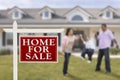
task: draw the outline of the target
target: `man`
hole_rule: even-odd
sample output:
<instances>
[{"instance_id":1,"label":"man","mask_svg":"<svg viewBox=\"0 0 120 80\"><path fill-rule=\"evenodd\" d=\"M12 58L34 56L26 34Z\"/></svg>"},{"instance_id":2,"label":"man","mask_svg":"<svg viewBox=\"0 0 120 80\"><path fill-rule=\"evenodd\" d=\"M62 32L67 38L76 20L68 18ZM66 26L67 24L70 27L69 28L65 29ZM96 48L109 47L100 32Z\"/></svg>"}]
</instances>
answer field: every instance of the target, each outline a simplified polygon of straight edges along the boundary
<instances>
[{"instance_id":1,"label":"man","mask_svg":"<svg viewBox=\"0 0 120 80\"><path fill-rule=\"evenodd\" d=\"M106 24L102 24L101 29L102 29L102 33L101 31L97 37L97 34L95 35L99 42L99 51L97 63L96 67L96 71L100 71L101 69L100 70L101 62L104 55L105 57L105 65L106 73L110 73L111 71L110 62L109 53L109 49L111 44L111 40L112 42L113 40L116 45L116 48L120 48L119 47L115 38L112 32L108 29L107 30L107 25Z\"/></svg>"}]
</instances>

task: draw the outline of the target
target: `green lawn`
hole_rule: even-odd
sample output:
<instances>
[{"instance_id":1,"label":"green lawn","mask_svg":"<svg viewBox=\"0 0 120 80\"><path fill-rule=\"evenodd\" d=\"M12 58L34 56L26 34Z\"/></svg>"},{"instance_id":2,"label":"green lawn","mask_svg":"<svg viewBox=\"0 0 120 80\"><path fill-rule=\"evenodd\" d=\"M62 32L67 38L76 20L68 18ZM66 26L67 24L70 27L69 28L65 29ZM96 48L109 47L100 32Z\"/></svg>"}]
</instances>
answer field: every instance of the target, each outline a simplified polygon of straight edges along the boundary
<instances>
[{"instance_id":1,"label":"green lawn","mask_svg":"<svg viewBox=\"0 0 120 80\"><path fill-rule=\"evenodd\" d=\"M6 56L0 56L0 80L13 80L13 66L12 62L13 60L12 59L12 55L8 55Z\"/></svg>"},{"instance_id":2,"label":"green lawn","mask_svg":"<svg viewBox=\"0 0 120 80\"><path fill-rule=\"evenodd\" d=\"M83 61L79 58L73 56L72 55L70 59L69 70L69 75L68 77L64 77L62 73L63 63L64 57L59 56L59 62L57 63L49 64L45 63L47 64L41 63L24 63L26 64L22 63L19 63L19 80L120 80L120 59L111 59L111 61L112 73L110 74L105 74L104 63L104 62L103 60L102 67L102 71L100 72L95 72L96 59L95 58L91 64L86 63L88 62L87 61ZM0 80L12 80L12 56L0 56Z\"/></svg>"}]
</instances>

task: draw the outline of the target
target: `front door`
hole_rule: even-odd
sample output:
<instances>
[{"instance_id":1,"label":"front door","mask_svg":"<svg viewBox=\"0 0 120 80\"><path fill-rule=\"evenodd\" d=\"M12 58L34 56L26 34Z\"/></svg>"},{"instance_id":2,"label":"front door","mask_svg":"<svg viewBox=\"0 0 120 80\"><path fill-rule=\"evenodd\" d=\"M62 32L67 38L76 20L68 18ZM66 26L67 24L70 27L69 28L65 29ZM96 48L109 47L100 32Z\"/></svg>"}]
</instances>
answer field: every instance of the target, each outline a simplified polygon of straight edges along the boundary
<instances>
[{"instance_id":1,"label":"front door","mask_svg":"<svg viewBox=\"0 0 120 80\"><path fill-rule=\"evenodd\" d=\"M78 39L80 40L76 40L73 47L73 51L76 52L77 52L84 48L84 45L80 38ZM75 30L74 33L76 36L79 36L81 33L84 37L84 31L82 30Z\"/></svg>"}]
</instances>

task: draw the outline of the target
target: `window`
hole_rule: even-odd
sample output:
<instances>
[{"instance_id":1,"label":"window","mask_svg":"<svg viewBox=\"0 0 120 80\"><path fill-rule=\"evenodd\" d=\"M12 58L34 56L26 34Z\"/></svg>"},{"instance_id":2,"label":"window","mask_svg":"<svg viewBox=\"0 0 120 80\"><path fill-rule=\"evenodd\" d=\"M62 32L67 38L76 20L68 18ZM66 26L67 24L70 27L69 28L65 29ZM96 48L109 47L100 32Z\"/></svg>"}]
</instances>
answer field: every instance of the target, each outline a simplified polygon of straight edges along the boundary
<instances>
[{"instance_id":1,"label":"window","mask_svg":"<svg viewBox=\"0 0 120 80\"><path fill-rule=\"evenodd\" d=\"M21 19L22 17L21 13L19 11L15 11L14 13L13 11L12 18L15 19Z\"/></svg>"},{"instance_id":2,"label":"window","mask_svg":"<svg viewBox=\"0 0 120 80\"><path fill-rule=\"evenodd\" d=\"M76 15L72 17L72 21L83 21L83 19L80 15Z\"/></svg>"},{"instance_id":3,"label":"window","mask_svg":"<svg viewBox=\"0 0 120 80\"><path fill-rule=\"evenodd\" d=\"M42 19L46 19L44 20L48 19L51 19L52 15L49 11L44 11L42 14Z\"/></svg>"},{"instance_id":4,"label":"window","mask_svg":"<svg viewBox=\"0 0 120 80\"><path fill-rule=\"evenodd\" d=\"M3 46L10 45L14 44L13 43L13 34L9 32L8 33L4 32L3 33L2 37L3 41L2 39Z\"/></svg>"},{"instance_id":5,"label":"window","mask_svg":"<svg viewBox=\"0 0 120 80\"><path fill-rule=\"evenodd\" d=\"M11 33L6 33L6 45L13 45L13 34Z\"/></svg>"},{"instance_id":6,"label":"window","mask_svg":"<svg viewBox=\"0 0 120 80\"><path fill-rule=\"evenodd\" d=\"M17 10L14 14L14 15L16 18L19 17L19 12Z\"/></svg>"},{"instance_id":7,"label":"window","mask_svg":"<svg viewBox=\"0 0 120 80\"><path fill-rule=\"evenodd\" d=\"M110 17L111 15L110 16L111 12L109 11L106 12L106 17Z\"/></svg>"},{"instance_id":8,"label":"window","mask_svg":"<svg viewBox=\"0 0 120 80\"><path fill-rule=\"evenodd\" d=\"M34 33L29 33L26 35L31 35L32 36L36 34Z\"/></svg>"},{"instance_id":9,"label":"window","mask_svg":"<svg viewBox=\"0 0 120 80\"><path fill-rule=\"evenodd\" d=\"M44 16L47 17L49 17L49 12L47 10L45 13L44 11Z\"/></svg>"}]
</instances>

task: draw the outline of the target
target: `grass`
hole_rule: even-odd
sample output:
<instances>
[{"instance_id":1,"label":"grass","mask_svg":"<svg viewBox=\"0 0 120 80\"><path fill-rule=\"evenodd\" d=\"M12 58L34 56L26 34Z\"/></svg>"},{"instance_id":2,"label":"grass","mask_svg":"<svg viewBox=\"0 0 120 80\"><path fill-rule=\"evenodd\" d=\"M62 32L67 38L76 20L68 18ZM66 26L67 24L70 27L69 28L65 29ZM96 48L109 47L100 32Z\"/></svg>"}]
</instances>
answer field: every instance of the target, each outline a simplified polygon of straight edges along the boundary
<instances>
[{"instance_id":1,"label":"grass","mask_svg":"<svg viewBox=\"0 0 120 80\"><path fill-rule=\"evenodd\" d=\"M111 63L112 73L110 74L105 74L104 62L103 60L101 68L102 70L101 72L97 72L93 71L95 70L96 63L96 59L95 58L91 64L88 64L87 61L88 60L84 61L83 61L79 58L73 56L72 55L70 59L69 70L69 75L68 77L64 77L62 73L63 63L64 57L60 56L59 57L59 63L48 64L46 63L47 64L41 63L19 63L19 68L18 66L19 72L19 80L120 80L120 59L111 59ZM0 56L0 80L12 80L12 56Z\"/></svg>"},{"instance_id":2,"label":"grass","mask_svg":"<svg viewBox=\"0 0 120 80\"><path fill-rule=\"evenodd\" d=\"M13 62L12 58L12 55L6 55L2 56L1 54L0 59L0 80L13 80L13 67L12 60Z\"/></svg>"},{"instance_id":3,"label":"grass","mask_svg":"<svg viewBox=\"0 0 120 80\"><path fill-rule=\"evenodd\" d=\"M85 61L83 61L79 58L72 56L71 57L69 67L69 73L70 73L68 77L64 77L62 73L63 63L64 57L59 56L59 63L55 64L43 64L39 63L33 64L19 64L19 80L97 80L95 79L100 80L120 80L120 68L119 70L120 64L120 59L113 59L111 60L112 68L112 73L110 74L105 74L104 66L104 62L103 60L102 66L102 70L101 72L97 72L93 71L95 70L96 63L96 59L95 58L91 64L89 64Z\"/></svg>"}]
</instances>

